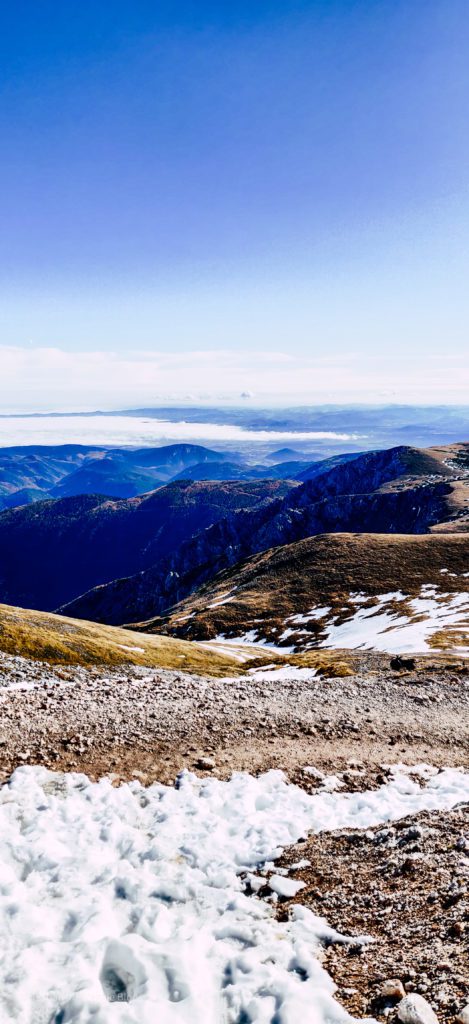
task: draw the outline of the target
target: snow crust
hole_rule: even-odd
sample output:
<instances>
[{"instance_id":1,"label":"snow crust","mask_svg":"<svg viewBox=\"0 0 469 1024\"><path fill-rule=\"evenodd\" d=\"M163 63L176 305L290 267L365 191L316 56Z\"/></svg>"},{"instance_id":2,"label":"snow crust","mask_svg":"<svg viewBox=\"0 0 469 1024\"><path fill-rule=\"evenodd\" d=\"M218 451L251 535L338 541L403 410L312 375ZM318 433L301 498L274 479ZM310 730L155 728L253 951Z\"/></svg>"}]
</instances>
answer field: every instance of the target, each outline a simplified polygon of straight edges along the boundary
<instances>
[{"instance_id":1,"label":"snow crust","mask_svg":"<svg viewBox=\"0 0 469 1024\"><path fill-rule=\"evenodd\" d=\"M344 941L325 921L298 905L287 923L276 922L271 904L252 894L245 881L250 873L253 879L274 863L283 848L309 832L347 827L364 828L424 809L448 808L469 797L469 774L450 768L417 783L404 771L396 771L391 781L376 791L361 793L322 793L311 795L287 783L282 773L274 770L258 778L238 773L226 782L183 774L174 788L157 784L145 789L137 782L115 788L107 778L94 784L81 774L55 774L42 767L22 767L0 791L0 944L4 954L0 964L0 1019L15 1024L240 1024L335 1024L350 1018L333 999L334 985L315 956L321 939ZM277 889L286 883L279 873Z\"/></svg>"}]
</instances>

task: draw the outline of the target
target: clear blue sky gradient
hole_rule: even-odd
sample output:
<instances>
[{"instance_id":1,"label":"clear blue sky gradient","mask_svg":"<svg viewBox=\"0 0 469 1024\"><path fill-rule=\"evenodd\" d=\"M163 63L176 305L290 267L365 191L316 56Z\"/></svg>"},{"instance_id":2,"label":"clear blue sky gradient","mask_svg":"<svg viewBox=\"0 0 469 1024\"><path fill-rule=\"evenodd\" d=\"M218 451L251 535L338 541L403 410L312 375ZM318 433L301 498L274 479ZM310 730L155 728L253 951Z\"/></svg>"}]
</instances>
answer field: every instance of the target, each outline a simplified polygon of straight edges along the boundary
<instances>
[{"instance_id":1,"label":"clear blue sky gradient","mask_svg":"<svg viewBox=\"0 0 469 1024\"><path fill-rule=\"evenodd\" d=\"M314 2L141 2L137 0L24 2L2 6L0 21L0 345L56 345L66 350L231 348L304 352L327 345L338 357L354 348L363 360L378 347L395 352L449 352L458 367L467 343L468 209L469 11L466 0L370 0Z\"/></svg>"}]
</instances>

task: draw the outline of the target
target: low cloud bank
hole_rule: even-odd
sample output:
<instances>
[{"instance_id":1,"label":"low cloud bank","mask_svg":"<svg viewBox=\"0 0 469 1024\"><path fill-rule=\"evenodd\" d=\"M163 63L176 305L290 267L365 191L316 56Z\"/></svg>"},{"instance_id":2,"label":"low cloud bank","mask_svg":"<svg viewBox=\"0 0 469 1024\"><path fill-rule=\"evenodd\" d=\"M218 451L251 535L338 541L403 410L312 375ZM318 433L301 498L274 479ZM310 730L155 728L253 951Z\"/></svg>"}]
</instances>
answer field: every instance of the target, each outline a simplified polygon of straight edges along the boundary
<instances>
[{"instance_id":1,"label":"low cloud bank","mask_svg":"<svg viewBox=\"0 0 469 1024\"><path fill-rule=\"evenodd\" d=\"M289 441L353 440L357 435L331 432L256 431L229 424L205 423L194 423L183 421L173 422L144 417L101 415L97 416L53 416L0 418L0 447L15 445L74 443L119 446L149 446L172 441L190 442Z\"/></svg>"}]
</instances>

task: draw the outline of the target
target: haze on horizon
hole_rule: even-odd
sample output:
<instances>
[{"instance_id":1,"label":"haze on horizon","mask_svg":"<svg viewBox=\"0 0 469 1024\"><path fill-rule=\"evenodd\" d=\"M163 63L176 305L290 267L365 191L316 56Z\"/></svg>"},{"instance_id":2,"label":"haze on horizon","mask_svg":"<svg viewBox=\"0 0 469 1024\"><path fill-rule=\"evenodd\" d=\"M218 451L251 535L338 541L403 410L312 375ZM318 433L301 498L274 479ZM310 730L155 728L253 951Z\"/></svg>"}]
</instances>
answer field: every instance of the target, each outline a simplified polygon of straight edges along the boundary
<instances>
[{"instance_id":1,"label":"haze on horizon","mask_svg":"<svg viewBox=\"0 0 469 1024\"><path fill-rule=\"evenodd\" d=\"M219 402L250 396L257 403L465 403L469 392L468 344L469 199L468 182L469 21L464 0L428 0L323 0L220 4L209 0L179 3L120 0L110 6L21 0L14 8L4 5L0 16L0 127L4 144L0 172L0 412L127 408L170 401Z\"/></svg>"}]
</instances>

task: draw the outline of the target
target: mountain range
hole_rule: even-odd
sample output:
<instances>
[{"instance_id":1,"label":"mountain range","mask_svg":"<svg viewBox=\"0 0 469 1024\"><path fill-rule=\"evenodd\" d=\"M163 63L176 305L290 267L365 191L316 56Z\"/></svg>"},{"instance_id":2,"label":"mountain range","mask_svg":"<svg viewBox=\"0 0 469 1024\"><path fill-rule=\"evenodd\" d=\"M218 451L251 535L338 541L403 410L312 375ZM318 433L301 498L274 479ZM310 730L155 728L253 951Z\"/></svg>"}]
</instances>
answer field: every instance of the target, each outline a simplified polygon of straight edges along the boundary
<instances>
[{"instance_id":1,"label":"mountain range","mask_svg":"<svg viewBox=\"0 0 469 1024\"><path fill-rule=\"evenodd\" d=\"M259 463L237 450L222 451L195 444L175 444L158 447L133 449L129 448L115 449L74 445L13 447L0 449L0 510L21 506L50 498L69 497L84 494L98 494L116 498L129 498L148 492L163 484L178 480L218 480L301 479L321 456L317 453L308 454L287 449L263 453L263 462ZM352 456L346 454L335 457L342 461Z\"/></svg>"},{"instance_id":2,"label":"mountain range","mask_svg":"<svg viewBox=\"0 0 469 1024\"><path fill-rule=\"evenodd\" d=\"M261 592L279 596L279 607L294 615L293 591L307 604L318 600L337 612L337 600L348 608L350 594L360 585L362 562L360 552L369 552L379 592L386 577L388 589L399 590L399 560L406 555L401 574L403 581L414 550L427 569L426 585L445 567L444 547L458 552L458 575L462 576L469 525L469 444L455 444L426 449L399 446L385 450L335 456L303 466L297 479L217 480L178 479L138 496L120 498L82 493L40 501L0 512L0 600L6 604L43 610L114 625L145 623L144 627L187 637L198 635L209 638L253 628L248 612L243 625L239 618L240 602L229 601L213 616L206 608L219 605L219 586L246 590L238 578L261 552L275 552L276 573L263 572L269 560L259 563L259 594L253 601L262 607ZM10 452L10 459L21 456L31 467L41 466L42 480L63 474L54 487L74 490L76 478L90 482L94 469L123 464L126 471L154 469L155 449L117 452L92 458L89 452L69 446L45 455L44 451ZM179 474L181 461L195 459L191 466L221 467L220 453L203 448L204 464L199 446L183 445L160 449L159 466ZM330 569L323 592L314 591L322 558ZM333 535L367 535L362 547L353 547ZM200 590L202 605L187 609L186 600ZM407 548L392 545L389 538L405 535ZM272 629L279 629L272 607L267 617ZM364 594L372 600L378 591L363 584ZM412 538L425 537L427 546L415 546ZM384 573L386 548L393 568ZM281 451L272 454L281 459L294 453ZM339 588L340 574L349 585ZM381 548L371 535L383 537ZM264 630L264 641L270 634L268 624Z\"/></svg>"},{"instance_id":3,"label":"mountain range","mask_svg":"<svg viewBox=\"0 0 469 1024\"><path fill-rule=\"evenodd\" d=\"M288 491L256 509L234 511L180 544L174 544L160 560L129 578L114 581L94 589L61 608L65 614L116 624L145 620L160 614L183 599L217 573L258 552L323 533L352 532L421 534L437 526L460 530L469 524L469 515L466 503L469 493L469 479L465 475L466 448L449 447L429 450L419 450L403 446L381 452L371 452L332 466L325 462L322 470L301 484L297 482Z\"/></svg>"},{"instance_id":4,"label":"mountain range","mask_svg":"<svg viewBox=\"0 0 469 1024\"><path fill-rule=\"evenodd\" d=\"M41 502L0 513L0 598L4 603L51 611L89 589L118 577L136 573L163 561L169 552L176 550L194 535L239 509L253 509L289 492L291 485L280 481L238 482L197 482L179 481L161 487L147 494L135 498L114 500L100 495L80 495Z\"/></svg>"},{"instance_id":5,"label":"mountain range","mask_svg":"<svg viewBox=\"0 0 469 1024\"><path fill-rule=\"evenodd\" d=\"M132 449L110 449L102 447L74 445L13 447L0 449L0 509L17 506L55 497L66 497L82 494L99 494L125 498L135 496L177 478L196 464L202 473L206 464L224 462L225 454L199 445L176 444L154 448Z\"/></svg>"}]
</instances>

